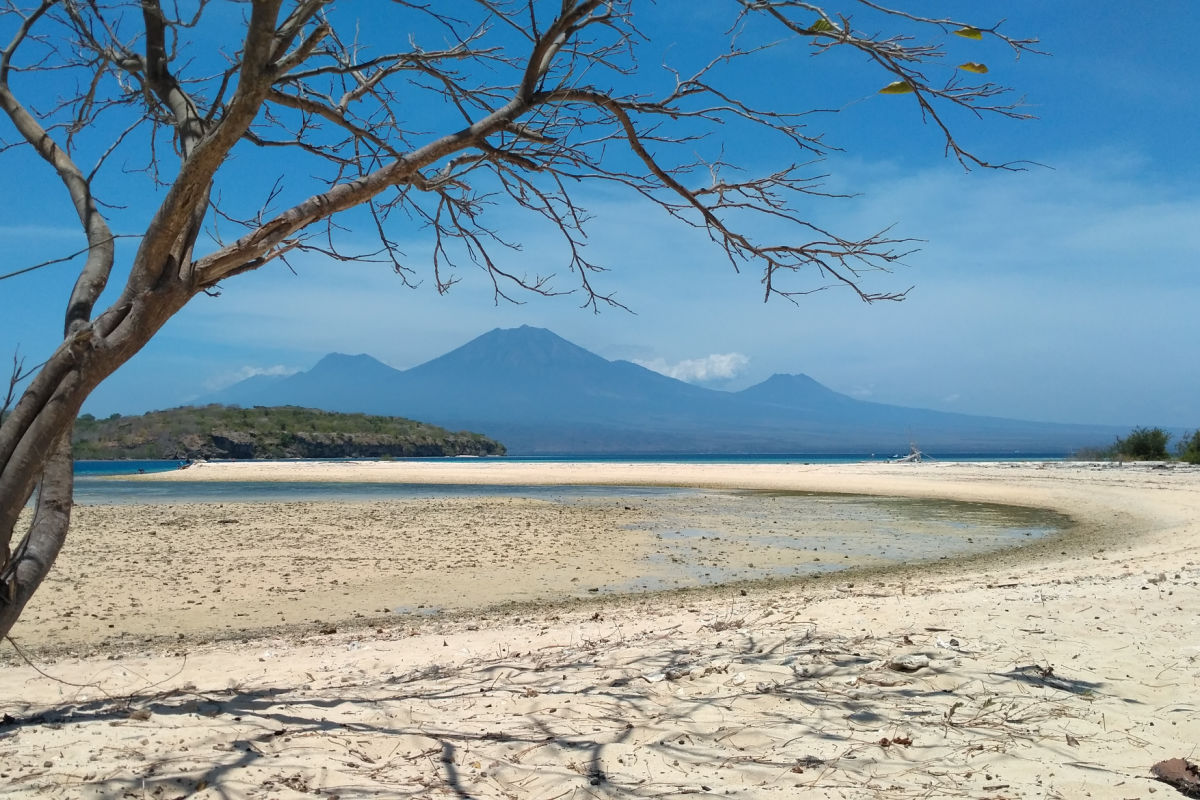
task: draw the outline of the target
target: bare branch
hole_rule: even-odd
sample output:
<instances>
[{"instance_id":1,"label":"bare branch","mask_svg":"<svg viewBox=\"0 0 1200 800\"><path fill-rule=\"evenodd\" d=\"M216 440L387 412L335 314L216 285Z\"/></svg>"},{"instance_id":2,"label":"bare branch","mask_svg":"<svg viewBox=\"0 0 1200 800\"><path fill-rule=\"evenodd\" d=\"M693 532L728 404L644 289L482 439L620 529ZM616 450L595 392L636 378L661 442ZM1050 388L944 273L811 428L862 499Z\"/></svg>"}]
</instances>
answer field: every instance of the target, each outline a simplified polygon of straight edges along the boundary
<instances>
[{"instance_id":1,"label":"bare branch","mask_svg":"<svg viewBox=\"0 0 1200 800\"><path fill-rule=\"evenodd\" d=\"M107 283L112 268L114 255L113 237L106 221L99 212L87 178L67 153L16 97L9 86L10 69L13 57L28 35L32 25L52 7L53 3L44 1L36 11L25 19L14 38L0 56L0 105L20 134L46 162L54 168L68 192L88 242L88 256L77 280L67 307L64 324L65 334L72 334L87 324L93 307Z\"/></svg>"},{"instance_id":2,"label":"bare branch","mask_svg":"<svg viewBox=\"0 0 1200 800\"><path fill-rule=\"evenodd\" d=\"M24 358L20 356L19 351L14 351L9 381L4 400L0 405L0 421L6 415L15 397L16 388L31 375L31 371L26 371L24 367Z\"/></svg>"},{"instance_id":3,"label":"bare branch","mask_svg":"<svg viewBox=\"0 0 1200 800\"><path fill-rule=\"evenodd\" d=\"M0 280L5 280L40 269L57 264L66 262L74 259L81 255L89 253L93 249L89 246L75 251L64 256L44 261L4 274L0 275ZM121 238L136 238L136 236L126 234L122 235L119 234L110 236L110 241Z\"/></svg>"},{"instance_id":4,"label":"bare branch","mask_svg":"<svg viewBox=\"0 0 1200 800\"><path fill-rule=\"evenodd\" d=\"M890 269L908 255L912 241L884 229L862 238L823 225L806 201L842 196L823 184L839 145L809 126L845 105L845 97L801 109L753 98L743 70L790 47L818 56L834 50L854 53L884 81L902 81L951 156L965 167L998 167L958 140L953 122L961 115L1027 117L1001 86L971 78L943 62L950 38L962 33L1015 57L1034 51L1035 40L1010 37L996 25L982 26L890 8L874 0L839 0L837 8L797 0L736 0L726 45L699 57L691 46L676 51L687 67L649 76L638 63L654 40L638 29L632 0L479 0L458 4L395 0L373 9L381 21L365 28L321 0L261 0L239 5L240 23L213 22L211 10L233 8L201 0L182 11L159 0L23 0L3 0L0 19L14 36L0 54L0 106L17 135L0 144L0 159L29 147L59 177L86 238L86 249L0 276L6 279L87 254L67 303L63 340L15 399L21 367L15 364L0 426L0 634L5 632L63 540L70 513L69 434L87 394L142 347L194 296L291 253L386 264L408 285L420 283L418 263L425 260L438 292L451 288L464 266L481 270L497 302L575 291L586 308L625 307L596 279L607 267L589 254L585 187L604 184L706 235L736 270L758 269L765 297L795 298L833 286L846 287L864 301L903 299L906 291L870 289L866 274ZM108 309L93 311L115 265L114 238L101 210L121 207L123 222L142 216L124 287ZM529 265L508 216L496 222L494 205L519 213L557 238L559 263ZM18 516L40 481L37 518L16 549L9 549ZM426 237L428 258L400 251L412 231ZM372 41L376 29L411 31L408 43ZM361 226L378 241L363 247L345 230ZM777 162L750 170L746 165L782 153Z\"/></svg>"},{"instance_id":5,"label":"bare branch","mask_svg":"<svg viewBox=\"0 0 1200 800\"><path fill-rule=\"evenodd\" d=\"M943 53L941 46L913 44L911 38L903 35L884 37L855 33L850 16L842 16L837 20L816 5L798 0L737 0L744 6L744 13L765 13L793 32L812 38L819 49L825 50L840 46L853 48L909 86L924 119L931 121L942 132L947 152L966 168L973 166L1004 169L1015 168L1009 163L992 164L960 144L939 108L939 100L977 114L988 113L1018 119L1030 119L1031 115L1020 110L1020 103L997 103L992 100L1009 92L1007 88L991 83L969 85L961 83L957 75L953 75L938 88L915 66L939 59ZM1036 53L1037 39L1015 39L999 32L1000 23L984 28L954 19L926 17L882 6L868 0L857 0L858 4L890 16L899 17L924 26L933 26L944 31L970 31L981 37L985 35L1003 42L1018 56L1027 52ZM789 13L799 10L811 15L806 23ZM813 13L826 24L819 26L813 24Z\"/></svg>"}]
</instances>

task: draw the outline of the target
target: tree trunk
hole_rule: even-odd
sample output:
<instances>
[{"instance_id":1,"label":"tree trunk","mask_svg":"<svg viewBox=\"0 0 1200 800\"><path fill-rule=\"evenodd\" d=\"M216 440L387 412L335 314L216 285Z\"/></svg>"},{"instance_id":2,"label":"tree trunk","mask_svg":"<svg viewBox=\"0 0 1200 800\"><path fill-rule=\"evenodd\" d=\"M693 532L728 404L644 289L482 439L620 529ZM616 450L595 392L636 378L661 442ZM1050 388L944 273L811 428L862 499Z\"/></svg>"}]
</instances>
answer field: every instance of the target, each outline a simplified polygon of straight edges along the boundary
<instances>
[{"instance_id":1,"label":"tree trunk","mask_svg":"<svg viewBox=\"0 0 1200 800\"><path fill-rule=\"evenodd\" d=\"M72 425L56 442L47 462L38 486L33 519L28 531L0 575L0 584L4 589L5 595L0 597L0 635L7 635L30 599L51 568L66 539L73 502L73 464L71 448Z\"/></svg>"},{"instance_id":2,"label":"tree trunk","mask_svg":"<svg viewBox=\"0 0 1200 800\"><path fill-rule=\"evenodd\" d=\"M130 302L98 318L91 329L100 334L80 338L75 346L57 352L25 391L15 410L0 424L0 444L8 443L6 460L0 461L0 565L0 636L6 636L54 562L66 538L73 500L73 463L71 443L75 417L91 390L141 349L195 292L185 282L170 280L135 296ZM21 541L9 552L14 527L36 481L34 516Z\"/></svg>"}]
</instances>

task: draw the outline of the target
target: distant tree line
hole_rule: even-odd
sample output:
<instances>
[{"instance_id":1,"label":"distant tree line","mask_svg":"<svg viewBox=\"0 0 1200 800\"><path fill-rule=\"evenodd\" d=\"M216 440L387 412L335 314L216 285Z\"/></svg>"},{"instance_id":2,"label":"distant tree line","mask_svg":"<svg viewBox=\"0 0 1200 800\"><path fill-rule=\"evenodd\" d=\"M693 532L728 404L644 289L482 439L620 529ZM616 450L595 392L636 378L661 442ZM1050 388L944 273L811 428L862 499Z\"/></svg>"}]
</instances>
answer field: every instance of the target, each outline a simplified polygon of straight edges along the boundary
<instances>
[{"instance_id":1,"label":"distant tree line","mask_svg":"<svg viewBox=\"0 0 1200 800\"><path fill-rule=\"evenodd\" d=\"M1172 458L1168 450L1171 434L1159 427L1136 427L1125 438L1118 438L1109 448L1091 448L1078 451L1075 457L1081 460L1152 461L1166 461ZM1178 460L1191 464L1200 464L1200 428L1193 432L1184 436L1177 444L1175 449Z\"/></svg>"}]
</instances>

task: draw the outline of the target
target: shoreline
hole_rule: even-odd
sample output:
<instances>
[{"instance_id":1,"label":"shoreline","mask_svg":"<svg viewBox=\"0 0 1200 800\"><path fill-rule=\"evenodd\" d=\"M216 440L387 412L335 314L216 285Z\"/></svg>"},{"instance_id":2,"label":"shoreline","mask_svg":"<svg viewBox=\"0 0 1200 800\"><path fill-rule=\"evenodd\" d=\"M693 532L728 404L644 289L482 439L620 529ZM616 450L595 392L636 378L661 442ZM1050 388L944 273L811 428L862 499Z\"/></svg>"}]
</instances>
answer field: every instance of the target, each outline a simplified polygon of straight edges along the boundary
<instances>
[{"instance_id":1,"label":"shoreline","mask_svg":"<svg viewBox=\"0 0 1200 800\"><path fill-rule=\"evenodd\" d=\"M775 791L841 798L952 796L984 798L1066 797L1123 798L1175 791L1150 779L1149 766L1166 758L1191 758L1200 733L1200 623L1192 605L1200 586L1200 469L1056 464L935 464L822 466L772 476L753 469L734 475L619 473L614 479L750 483L752 488L929 497L1053 509L1076 520L1074 529L1058 539L978 558L778 585L753 584L545 606L532 605L328 632L295 629L243 641L161 643L38 664L45 676L19 663L0 670L0 746L11 794L69 788L72 797L112 797L128 791L166 796L286 798L317 792L345 797L408 791L429 797L692 796L759 796Z\"/></svg>"},{"instance_id":2,"label":"shoreline","mask_svg":"<svg viewBox=\"0 0 1200 800\"><path fill-rule=\"evenodd\" d=\"M491 493L502 486L496 482L469 493L391 498L357 494L258 500L217 493L192 502L156 499L140 506L126 501L81 503L76 508L71 546L63 552L42 602L30 608L13 635L42 656L99 653L174 644L177 638L195 644L259 638L284 632L421 625L429 618L467 617L503 609L547 609L604 598L627 604L647 596L701 597L735 588L759 590L924 568L933 563L985 558L1039 540L1060 541L1072 524L1064 517L1035 509L941 500L754 489L667 489L617 485L573 491L571 486L529 488L529 492ZM170 587L148 613L144 597ZM735 470L723 472L725 482L739 483Z\"/></svg>"},{"instance_id":3,"label":"shoreline","mask_svg":"<svg viewBox=\"0 0 1200 800\"><path fill-rule=\"evenodd\" d=\"M1070 529L1051 539L1064 539L1072 556L1088 548L1120 543L1120 530L1143 525L1146 512L1132 512L1132 506L1101 510L1095 508L1093 488L1169 474L1200 476L1200 468L1173 464L1165 468L1153 464L1097 462L977 462L929 461L921 463L863 462L836 464L704 464L631 462L553 463L448 460L444 462L204 462L179 471L132 476L134 480L151 483L199 481L328 482L538 486L614 486L712 489L914 498L1000 505L1049 511L1074 521ZM1055 555L1046 549L1055 542L1038 541L1015 550L1023 556ZM996 556L1003 564L1013 561L1002 551L963 558L965 562L984 564Z\"/></svg>"},{"instance_id":4,"label":"shoreline","mask_svg":"<svg viewBox=\"0 0 1200 800\"><path fill-rule=\"evenodd\" d=\"M150 482L234 481L392 482L401 483L504 485L607 485L621 480L631 485L709 485L726 488L750 488L745 481L782 488L793 484L798 474L835 473L838 480L846 477L842 470L973 468L999 468L1082 467L1092 469L1138 469L1142 463L1084 462L1049 460L962 461L935 459L918 462L875 460L832 462L794 460L754 462L644 460L610 461L471 459L448 458L432 460L253 460L199 461L181 469L97 477Z\"/></svg>"},{"instance_id":5,"label":"shoreline","mask_svg":"<svg viewBox=\"0 0 1200 800\"><path fill-rule=\"evenodd\" d=\"M341 461L203 462L185 470L123 477L133 483L292 482L478 486L483 494L444 498L256 501L207 500L191 503L78 507L77 524L94 524L102 544L78 555L86 564L103 558L115 535L120 542L146 529L157 547L130 556L131 568L104 571L132 593L123 601L115 594L93 609L84 605L107 590L83 570L63 570L64 557L49 578L80 590L58 602L52 596L28 611L13 633L44 656L130 651L167 645L176 639L199 645L283 635L298 636L335 627L347 630L427 625L428 621L581 606L597 601L633 607L646 598L706 598L730 592L777 591L857 581L920 581L983 571L1016 570L1056 559L1078 560L1128 540L1127 532L1153 524L1145 513L1097 494L1108 483L1142 480L1165 473L1151 465L1080 464L1073 462L778 463L756 464L613 462L535 463L456 459L436 462ZM827 561L786 548L693 546L687 555L663 545L662 510L642 499L619 503L624 487L747 493L750 507L790 495L981 504L1053 515L1059 522L1056 532L1025 542L1003 542L965 553L879 561L860 558ZM488 486L611 487L615 495L579 504L565 521L545 499L485 495ZM236 586L223 575L238 565L206 558L204 548L224 550L263 566ZM339 553L335 561L351 560L349 568L324 562L351 529L374 537L367 552ZM411 547L438 557L388 570L384 566L407 558L404 548L381 536L394 529L398 536L418 535ZM702 527L707 514L738 527L736 510L699 504L694 517L667 527ZM669 581L672 568L695 571L701 562L721 567L724 579ZM140 596L174 584L179 591L151 616L144 615ZM165 561L193 574L147 574L143 565ZM287 540L286 552L276 553L247 539ZM544 530L561 543L527 538L521 526ZM744 544L768 532L761 526L741 531ZM787 526L805 522L802 510L781 521ZM455 540L457 555L438 561L450 552L440 541ZM230 604L254 606L254 614L229 611ZM585 571L573 560L578 552L587 552ZM286 589L269 585L272 575L290 583ZM414 530L412 520L427 520L429 531ZM312 556L289 566L288 553ZM788 574L790 562L813 568ZM514 548L521 553L519 566L506 553ZM488 587L498 581L506 588L498 595ZM499 551L481 535L500 540ZM364 566L374 579L363 582Z\"/></svg>"}]
</instances>

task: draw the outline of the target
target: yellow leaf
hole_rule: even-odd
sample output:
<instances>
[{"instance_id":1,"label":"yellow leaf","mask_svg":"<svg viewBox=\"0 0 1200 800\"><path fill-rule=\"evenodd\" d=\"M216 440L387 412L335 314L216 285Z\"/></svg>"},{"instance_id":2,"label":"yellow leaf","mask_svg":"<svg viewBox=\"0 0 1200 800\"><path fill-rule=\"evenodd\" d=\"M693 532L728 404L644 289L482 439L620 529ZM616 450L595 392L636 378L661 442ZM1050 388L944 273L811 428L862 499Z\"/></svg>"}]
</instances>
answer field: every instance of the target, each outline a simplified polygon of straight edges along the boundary
<instances>
[{"instance_id":1,"label":"yellow leaf","mask_svg":"<svg viewBox=\"0 0 1200 800\"><path fill-rule=\"evenodd\" d=\"M901 80L891 83L879 90L879 94L902 94L911 93L914 91L913 87L909 82Z\"/></svg>"},{"instance_id":2,"label":"yellow leaf","mask_svg":"<svg viewBox=\"0 0 1200 800\"><path fill-rule=\"evenodd\" d=\"M958 65L958 69L978 74L985 74L989 72L988 67L984 64L976 62L965 62L965 63Z\"/></svg>"},{"instance_id":3,"label":"yellow leaf","mask_svg":"<svg viewBox=\"0 0 1200 800\"><path fill-rule=\"evenodd\" d=\"M981 40L983 37L981 29L967 26L954 31L954 34L961 37L976 40Z\"/></svg>"},{"instance_id":4,"label":"yellow leaf","mask_svg":"<svg viewBox=\"0 0 1200 800\"><path fill-rule=\"evenodd\" d=\"M838 28L825 18L818 18L806 31L807 33L812 34L834 32Z\"/></svg>"}]
</instances>

